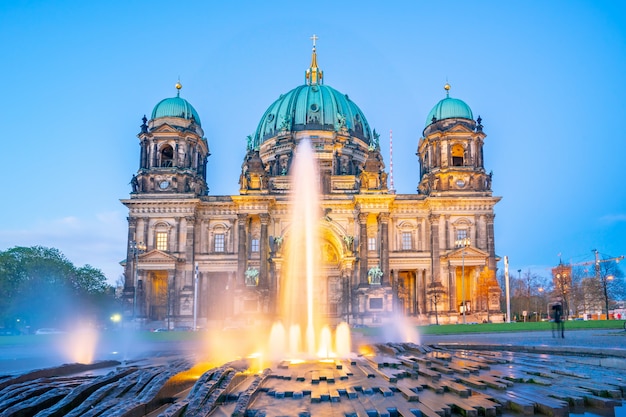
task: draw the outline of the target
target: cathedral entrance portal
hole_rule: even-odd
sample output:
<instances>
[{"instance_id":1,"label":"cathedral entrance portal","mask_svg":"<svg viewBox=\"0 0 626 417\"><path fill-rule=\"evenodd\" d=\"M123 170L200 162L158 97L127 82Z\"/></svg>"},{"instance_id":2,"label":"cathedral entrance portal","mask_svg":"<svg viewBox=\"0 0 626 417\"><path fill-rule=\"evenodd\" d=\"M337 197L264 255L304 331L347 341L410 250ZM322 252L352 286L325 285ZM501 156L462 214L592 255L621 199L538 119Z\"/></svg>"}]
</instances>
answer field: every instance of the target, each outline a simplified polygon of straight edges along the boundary
<instances>
[{"instance_id":1,"label":"cathedral entrance portal","mask_svg":"<svg viewBox=\"0 0 626 417\"><path fill-rule=\"evenodd\" d=\"M472 294L474 294L475 289L473 285L472 278L474 275L474 267L465 265L466 266L457 267L456 270L457 275L456 278L456 286L457 310L459 314L470 314L473 312L472 299Z\"/></svg>"},{"instance_id":2,"label":"cathedral entrance portal","mask_svg":"<svg viewBox=\"0 0 626 417\"><path fill-rule=\"evenodd\" d=\"M404 316L411 315L416 315L417 311L416 282L416 276L415 271L399 271L397 275L397 282L392 282L395 292L397 302L394 307L394 311Z\"/></svg>"},{"instance_id":3,"label":"cathedral entrance portal","mask_svg":"<svg viewBox=\"0 0 626 417\"><path fill-rule=\"evenodd\" d=\"M167 315L167 290L168 282L167 284L168 275L167 271L154 271L149 273L149 278L147 292L147 298L148 316L149 320L154 320L158 321L165 320Z\"/></svg>"}]
</instances>

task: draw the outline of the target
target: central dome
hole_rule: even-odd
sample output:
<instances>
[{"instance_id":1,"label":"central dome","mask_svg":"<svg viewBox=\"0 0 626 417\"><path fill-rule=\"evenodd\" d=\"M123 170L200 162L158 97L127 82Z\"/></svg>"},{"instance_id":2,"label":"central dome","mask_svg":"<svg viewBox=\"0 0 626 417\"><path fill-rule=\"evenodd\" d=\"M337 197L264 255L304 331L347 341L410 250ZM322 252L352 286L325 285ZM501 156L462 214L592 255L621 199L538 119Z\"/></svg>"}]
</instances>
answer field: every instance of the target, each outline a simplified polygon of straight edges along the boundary
<instances>
[{"instance_id":1,"label":"central dome","mask_svg":"<svg viewBox=\"0 0 626 417\"><path fill-rule=\"evenodd\" d=\"M306 71L306 84L295 88L279 97L266 111L261 119L254 136L254 144L256 148L268 139L276 136L279 132L284 131L294 132L308 130L319 130L340 132L346 129L350 135L356 137L369 144L371 139L371 131L368 123L363 113L355 103L350 100L348 96L328 86L322 84L323 76L316 63L316 54L314 48L311 67Z\"/></svg>"}]
</instances>

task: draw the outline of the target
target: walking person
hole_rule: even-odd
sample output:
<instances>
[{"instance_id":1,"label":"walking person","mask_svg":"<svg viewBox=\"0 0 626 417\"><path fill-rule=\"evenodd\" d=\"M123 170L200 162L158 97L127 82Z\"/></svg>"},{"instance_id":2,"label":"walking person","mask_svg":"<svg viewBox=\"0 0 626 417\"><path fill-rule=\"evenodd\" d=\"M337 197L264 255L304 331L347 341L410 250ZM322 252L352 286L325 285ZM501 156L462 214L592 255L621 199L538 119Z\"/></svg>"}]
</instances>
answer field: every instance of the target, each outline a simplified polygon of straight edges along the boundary
<instances>
[{"instance_id":1,"label":"walking person","mask_svg":"<svg viewBox=\"0 0 626 417\"><path fill-rule=\"evenodd\" d=\"M556 329L556 337L558 338L560 332L560 337L564 339L564 321L562 315L562 307L560 303L557 303L552 306L553 313L554 323L552 330L552 336L555 337L555 327Z\"/></svg>"}]
</instances>

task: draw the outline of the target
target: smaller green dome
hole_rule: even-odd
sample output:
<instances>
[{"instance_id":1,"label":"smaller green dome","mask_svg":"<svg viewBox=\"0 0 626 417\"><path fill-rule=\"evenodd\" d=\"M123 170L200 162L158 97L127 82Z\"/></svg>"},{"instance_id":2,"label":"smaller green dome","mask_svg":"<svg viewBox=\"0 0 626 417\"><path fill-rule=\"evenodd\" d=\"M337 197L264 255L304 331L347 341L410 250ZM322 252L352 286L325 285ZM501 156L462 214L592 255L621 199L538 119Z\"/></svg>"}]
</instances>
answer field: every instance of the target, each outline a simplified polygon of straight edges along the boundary
<instances>
[{"instance_id":1,"label":"smaller green dome","mask_svg":"<svg viewBox=\"0 0 626 417\"><path fill-rule=\"evenodd\" d=\"M189 120L193 118L198 125L201 125L200 119L196 111L190 103L179 97L174 97L172 98L167 98L158 103L154 108L152 114L151 119L154 119L164 117L180 117Z\"/></svg>"},{"instance_id":2,"label":"smaller green dome","mask_svg":"<svg viewBox=\"0 0 626 417\"><path fill-rule=\"evenodd\" d=\"M151 119L154 119L164 117L176 117L189 120L194 119L197 125L202 126L198 114L192 105L186 100L179 96L180 90L182 87L178 82L175 87L179 90L176 97L168 98L160 101L154 108L152 112Z\"/></svg>"},{"instance_id":3,"label":"smaller green dome","mask_svg":"<svg viewBox=\"0 0 626 417\"><path fill-rule=\"evenodd\" d=\"M450 87L448 83L445 87L447 94L447 96L436 104L429 113L426 119L425 127L426 127L433 123L433 116L438 121L440 120L454 118L461 118L473 120L473 114L471 108L462 100L449 97L448 94Z\"/></svg>"}]
</instances>

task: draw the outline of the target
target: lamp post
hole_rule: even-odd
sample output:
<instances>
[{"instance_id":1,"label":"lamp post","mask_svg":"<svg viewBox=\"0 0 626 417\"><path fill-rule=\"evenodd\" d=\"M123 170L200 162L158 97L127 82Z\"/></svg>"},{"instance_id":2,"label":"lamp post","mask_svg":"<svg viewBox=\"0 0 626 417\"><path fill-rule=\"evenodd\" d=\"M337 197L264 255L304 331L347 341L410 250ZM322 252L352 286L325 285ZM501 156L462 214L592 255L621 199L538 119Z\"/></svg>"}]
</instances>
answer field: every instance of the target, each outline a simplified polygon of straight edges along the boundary
<instances>
[{"instance_id":1,"label":"lamp post","mask_svg":"<svg viewBox=\"0 0 626 417\"><path fill-rule=\"evenodd\" d=\"M539 300L537 300L537 320L538 322L541 315L541 310L543 307L543 287L540 287L536 290L539 291Z\"/></svg>"},{"instance_id":2,"label":"lamp post","mask_svg":"<svg viewBox=\"0 0 626 417\"><path fill-rule=\"evenodd\" d=\"M146 250L146 245L142 242L130 241L129 244L130 251L133 256L133 266L134 288L133 311L133 319L137 318L136 317L137 300L138 284L138 255Z\"/></svg>"},{"instance_id":3,"label":"lamp post","mask_svg":"<svg viewBox=\"0 0 626 417\"><path fill-rule=\"evenodd\" d=\"M464 264L465 252L466 248L471 245L471 241L469 237L463 237L465 238L457 239L455 243L457 247L463 247L462 256L462 278L461 276L462 292L463 324L466 324L466 311L465 288Z\"/></svg>"}]
</instances>

